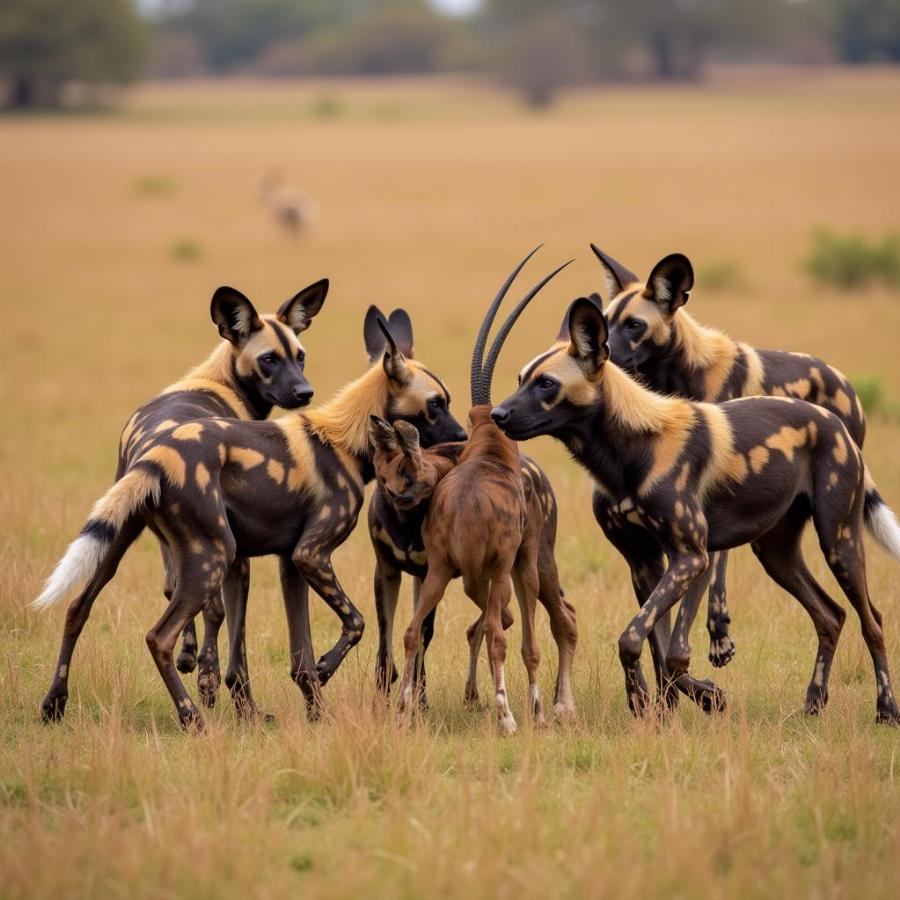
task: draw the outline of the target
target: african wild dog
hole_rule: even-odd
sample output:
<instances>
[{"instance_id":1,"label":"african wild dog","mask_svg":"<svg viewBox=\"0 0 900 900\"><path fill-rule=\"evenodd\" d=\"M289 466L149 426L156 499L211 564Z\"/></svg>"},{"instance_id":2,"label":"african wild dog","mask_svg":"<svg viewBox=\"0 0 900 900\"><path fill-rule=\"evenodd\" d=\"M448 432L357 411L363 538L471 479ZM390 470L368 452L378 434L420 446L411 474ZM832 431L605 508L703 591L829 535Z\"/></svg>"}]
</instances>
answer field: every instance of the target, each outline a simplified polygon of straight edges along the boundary
<instances>
[{"instance_id":1,"label":"african wild dog","mask_svg":"<svg viewBox=\"0 0 900 900\"><path fill-rule=\"evenodd\" d=\"M202 727L202 718L178 676L172 657L181 628L214 598L235 559L272 554L279 555L291 646L291 675L303 692L312 715L320 706L319 685L329 678L362 635L364 620L337 580L330 555L352 532L362 505L364 484L373 477L367 431L371 414L391 418L401 413L418 419L432 441L458 438L462 430L447 408L447 388L419 362L404 357L381 317L383 359L319 409L263 423L213 417L158 431L150 448L131 461L125 474L95 505L86 524L51 577L53 588L39 599L45 606L86 578L96 579L98 561L111 554L117 559L136 536L126 525L138 516L166 539L176 572L174 594L166 612L147 635L148 646L184 726ZM340 617L343 629L337 643L317 663L313 660L307 607L308 583ZM240 614L234 631L226 681L240 713L247 707L248 680L242 656L244 618ZM436 397L443 401L437 408L430 403Z\"/></svg>"},{"instance_id":2,"label":"african wild dog","mask_svg":"<svg viewBox=\"0 0 900 900\"><path fill-rule=\"evenodd\" d=\"M804 353L758 350L697 322L683 308L695 283L691 263L683 254L672 254L659 261L645 282L592 244L592 249L603 267L610 299L608 309L610 360L630 373L636 373L652 389L696 401L719 402L754 395L786 396L807 400L828 409L842 420L854 442L862 449L867 421L860 401L845 375L821 360ZM727 551L722 551L711 563L714 573L709 593L707 625L710 637L709 660L716 666L724 666L733 658L735 648L728 629L730 621L726 598L726 573Z\"/></svg>"},{"instance_id":3,"label":"african wild dog","mask_svg":"<svg viewBox=\"0 0 900 900\"><path fill-rule=\"evenodd\" d=\"M466 446L462 443L442 444L423 451L415 427L399 420L393 427L382 419L373 419L370 431L374 451L373 462L378 486L369 507L369 529L376 557L375 592L379 637L376 677L379 690L387 694L397 675L393 660L392 632L402 572L414 577L413 608L418 608L422 581L428 569L421 529L437 482L452 470ZM547 476L529 457L518 458L527 496L537 496L540 506L538 564L539 583L538 598L547 610L560 659L554 703L558 714L569 714L574 708L571 686L571 669L577 637L575 609L563 599L555 558L557 503ZM478 702L477 661L483 637L484 619L483 613L466 630L470 651L469 670L463 699L468 705ZM427 705L424 655L434 633L434 609L423 619L421 652L417 655L414 682L422 706ZM506 632L514 620L506 607L501 612L501 625Z\"/></svg>"},{"instance_id":4,"label":"african wild dog","mask_svg":"<svg viewBox=\"0 0 900 900\"><path fill-rule=\"evenodd\" d=\"M304 375L305 351L297 337L321 310L330 284L325 278L301 290L273 315L259 315L248 298L234 288L223 286L214 291L209 312L223 340L205 361L139 408L130 418L120 436L116 477L117 484L138 459L168 452L164 448L171 436L180 437L179 425L191 431L190 421L210 417L227 417L241 420L266 419L273 406L295 408L307 405L314 393ZM41 706L46 722L63 717L67 700L71 659L77 639L101 590L114 576L122 556L146 525L144 517L137 512L119 522L120 537L112 546L92 540L86 533L78 542L80 550L66 555L69 565L58 567L33 605L41 609L59 601L70 586L90 577L86 587L68 608L60 654L50 689ZM206 610L206 638L200 660L200 694L212 706L220 675L215 638L224 615L220 598L216 595ZM226 607L235 607L249 589L249 564L240 558L226 576L223 590ZM196 663L196 638L191 617L185 631L185 646L178 662L182 671L191 671ZM176 567L164 535L158 532L166 572L164 593L170 601L175 588Z\"/></svg>"},{"instance_id":5,"label":"african wild dog","mask_svg":"<svg viewBox=\"0 0 900 900\"><path fill-rule=\"evenodd\" d=\"M602 529L628 562L641 610L618 640L629 705L636 714L645 709L648 696L638 662L642 647L657 621L678 601L683 599L664 663L680 688L690 691L698 685L681 684L689 665L688 633L710 573L708 553L750 543L769 576L798 599L814 620L819 642L813 677L807 691L805 710L815 714L827 703L829 669L846 613L816 582L801 557L801 538L806 522L812 518L827 564L860 617L862 632L875 666L878 721L897 724L900 718L891 687L880 615L868 597L863 540L864 504L875 492L860 452L839 417L819 406L791 398L751 397L714 405L651 393L609 361L608 321L593 301L581 297L571 304L556 344L521 369L519 389L492 411L493 420L512 438L520 441L548 433L562 441L595 480L594 512ZM875 535L895 556L900 557L900 526L882 503L876 520L869 523ZM711 684L696 695L706 709L718 707L723 698ZM658 288L675 297L679 284L664 278Z\"/></svg>"},{"instance_id":6,"label":"african wild dog","mask_svg":"<svg viewBox=\"0 0 900 900\"><path fill-rule=\"evenodd\" d=\"M493 370L506 335L524 307L564 266L559 267L539 282L520 302L500 329L485 361L483 352L493 320L515 276L533 254L533 250L512 272L489 307L476 339L471 369L471 409L469 415L469 438L456 466L436 486L421 530L428 564L419 602L404 637L406 658L400 691L399 714L403 718L413 701L415 661L420 649L423 621L436 608L453 576L461 574L465 592L482 611L494 681L495 705L501 733L514 734L517 726L507 701L504 670L507 643L501 617L512 596L511 577L515 583L522 621L522 654L528 675L531 714L538 723L543 720L538 683L539 652L534 629L535 608L541 586L539 568L543 506L530 478L524 478L518 448L491 420L490 390ZM571 643L574 648L574 622L562 602L557 582L552 602L567 621ZM556 698L559 712L571 712L571 694L565 693ZM544 574L555 576L555 565Z\"/></svg>"}]
</instances>

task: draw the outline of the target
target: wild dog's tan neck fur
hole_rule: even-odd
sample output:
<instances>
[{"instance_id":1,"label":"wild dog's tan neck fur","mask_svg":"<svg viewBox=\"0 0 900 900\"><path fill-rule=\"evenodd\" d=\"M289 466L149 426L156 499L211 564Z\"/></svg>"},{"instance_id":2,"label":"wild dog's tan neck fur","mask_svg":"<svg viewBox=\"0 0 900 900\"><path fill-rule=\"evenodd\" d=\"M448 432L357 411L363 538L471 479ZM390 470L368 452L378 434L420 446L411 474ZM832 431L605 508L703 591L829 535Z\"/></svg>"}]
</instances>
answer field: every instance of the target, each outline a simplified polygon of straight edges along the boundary
<instances>
[{"instance_id":1,"label":"wild dog's tan neck fur","mask_svg":"<svg viewBox=\"0 0 900 900\"><path fill-rule=\"evenodd\" d=\"M224 340L204 361L187 372L182 378L166 387L160 395L183 391L206 391L216 394L232 409L237 417L245 420L255 417L247 402L243 399L242 392L235 383L231 367L233 355L230 345Z\"/></svg>"},{"instance_id":2,"label":"wild dog's tan neck fur","mask_svg":"<svg viewBox=\"0 0 900 900\"><path fill-rule=\"evenodd\" d=\"M388 379L380 363L371 367L364 375L342 388L334 398L320 408L312 410L302 415L322 441L356 455L369 454L369 424L371 416L385 416L390 397Z\"/></svg>"},{"instance_id":3,"label":"wild dog's tan neck fur","mask_svg":"<svg viewBox=\"0 0 900 900\"><path fill-rule=\"evenodd\" d=\"M679 309L674 315L672 323L676 345L683 353L684 359L688 367L695 371L701 371L714 368L723 361L732 360L735 354L737 342L725 333L717 329L705 326L698 322L683 309Z\"/></svg>"},{"instance_id":4,"label":"wild dog's tan neck fur","mask_svg":"<svg viewBox=\"0 0 900 900\"><path fill-rule=\"evenodd\" d=\"M603 376L598 383L597 390L602 399L605 411L615 424L627 432L638 433L658 433L681 426L693 417L690 404L683 400L656 393L644 387L608 360L603 366Z\"/></svg>"}]
</instances>

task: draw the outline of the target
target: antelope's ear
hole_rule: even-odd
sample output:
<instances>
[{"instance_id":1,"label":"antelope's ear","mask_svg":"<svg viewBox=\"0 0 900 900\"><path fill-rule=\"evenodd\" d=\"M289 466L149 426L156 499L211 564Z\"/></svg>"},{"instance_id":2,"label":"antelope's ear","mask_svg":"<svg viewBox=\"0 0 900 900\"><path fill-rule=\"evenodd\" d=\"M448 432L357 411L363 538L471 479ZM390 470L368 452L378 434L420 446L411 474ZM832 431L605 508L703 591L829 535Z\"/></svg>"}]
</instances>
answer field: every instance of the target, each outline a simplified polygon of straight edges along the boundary
<instances>
[{"instance_id":1,"label":"antelope's ear","mask_svg":"<svg viewBox=\"0 0 900 900\"><path fill-rule=\"evenodd\" d=\"M221 286L214 292L211 302L210 312L212 321L217 325L220 336L239 348L244 346L253 333L263 328L263 324L250 300L241 292L229 286Z\"/></svg>"},{"instance_id":2,"label":"antelope's ear","mask_svg":"<svg viewBox=\"0 0 900 900\"><path fill-rule=\"evenodd\" d=\"M396 384L401 385L408 384L410 377L406 360L383 317L376 319L377 326L383 334L384 342L384 349L383 364L384 370L390 380Z\"/></svg>"},{"instance_id":3,"label":"antelope's ear","mask_svg":"<svg viewBox=\"0 0 900 900\"><path fill-rule=\"evenodd\" d=\"M381 311L376 305L370 305L364 319L363 334L366 353L370 363L374 363L381 355L385 348L385 338L378 324L378 319L385 320Z\"/></svg>"},{"instance_id":4,"label":"antelope's ear","mask_svg":"<svg viewBox=\"0 0 900 900\"><path fill-rule=\"evenodd\" d=\"M583 297L575 300L570 306L567 318L570 341L569 353L577 360L584 370L588 379L592 379L598 375L609 356L608 337L608 326L604 315L594 302L587 298Z\"/></svg>"},{"instance_id":5,"label":"antelope's ear","mask_svg":"<svg viewBox=\"0 0 900 900\"><path fill-rule=\"evenodd\" d=\"M413 456L417 456L420 452L420 438L419 433L415 426L403 420L398 420L394 426L398 442L401 450L408 455Z\"/></svg>"},{"instance_id":6,"label":"antelope's ear","mask_svg":"<svg viewBox=\"0 0 900 900\"><path fill-rule=\"evenodd\" d=\"M692 265L684 254L676 253L667 256L655 265L647 281L644 296L656 303L665 315L671 316L686 303L694 283L694 275Z\"/></svg>"},{"instance_id":7,"label":"antelope's ear","mask_svg":"<svg viewBox=\"0 0 900 900\"><path fill-rule=\"evenodd\" d=\"M398 449L398 445L394 428L385 419L371 414L369 424L369 438L372 445L378 450L386 452L391 452Z\"/></svg>"},{"instance_id":8,"label":"antelope's ear","mask_svg":"<svg viewBox=\"0 0 900 900\"><path fill-rule=\"evenodd\" d=\"M277 319L298 334L308 328L312 320L320 311L327 295L329 288L329 280L326 278L309 285L283 304L278 311Z\"/></svg>"},{"instance_id":9,"label":"antelope's ear","mask_svg":"<svg viewBox=\"0 0 900 900\"><path fill-rule=\"evenodd\" d=\"M413 330L411 320L407 312L403 308L399 308L392 311L387 320L390 331L404 355L408 358L414 358L413 343Z\"/></svg>"},{"instance_id":10,"label":"antelope's ear","mask_svg":"<svg viewBox=\"0 0 900 900\"><path fill-rule=\"evenodd\" d=\"M569 326L568 323L569 311L567 311L563 318L558 334L556 338L557 342L570 340ZM603 307L602 298L598 293L594 292L587 298L592 302L602 311Z\"/></svg>"},{"instance_id":11,"label":"antelope's ear","mask_svg":"<svg viewBox=\"0 0 900 900\"><path fill-rule=\"evenodd\" d=\"M604 274L608 299L611 300L619 294L628 286L639 282L639 278L632 272L620 263L605 253L592 243L591 248L601 264Z\"/></svg>"}]
</instances>

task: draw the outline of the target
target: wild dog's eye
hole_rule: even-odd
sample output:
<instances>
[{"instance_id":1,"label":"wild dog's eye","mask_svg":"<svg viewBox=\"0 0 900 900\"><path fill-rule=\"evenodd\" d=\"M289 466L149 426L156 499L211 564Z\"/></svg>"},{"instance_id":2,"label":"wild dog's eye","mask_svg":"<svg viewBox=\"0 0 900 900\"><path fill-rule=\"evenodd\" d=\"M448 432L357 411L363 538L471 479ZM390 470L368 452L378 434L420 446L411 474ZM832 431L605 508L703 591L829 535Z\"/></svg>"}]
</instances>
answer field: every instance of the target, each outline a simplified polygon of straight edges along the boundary
<instances>
[{"instance_id":1,"label":"wild dog's eye","mask_svg":"<svg viewBox=\"0 0 900 900\"><path fill-rule=\"evenodd\" d=\"M642 334L646 327L646 323L640 320L634 319L629 319L625 326L629 333L636 336Z\"/></svg>"},{"instance_id":2,"label":"wild dog's eye","mask_svg":"<svg viewBox=\"0 0 900 900\"><path fill-rule=\"evenodd\" d=\"M549 391L556 387L556 382L549 378L542 378L538 383L539 388L542 390Z\"/></svg>"},{"instance_id":3,"label":"wild dog's eye","mask_svg":"<svg viewBox=\"0 0 900 900\"><path fill-rule=\"evenodd\" d=\"M436 410L442 410L444 407L444 402L443 398L439 397L432 397L428 402L429 408Z\"/></svg>"},{"instance_id":4,"label":"wild dog's eye","mask_svg":"<svg viewBox=\"0 0 900 900\"><path fill-rule=\"evenodd\" d=\"M297 363L302 367L305 363L306 355L304 351L300 351L297 355Z\"/></svg>"},{"instance_id":5,"label":"wild dog's eye","mask_svg":"<svg viewBox=\"0 0 900 900\"><path fill-rule=\"evenodd\" d=\"M275 354L271 353L267 353L258 358L259 362L266 366L272 366L276 364L277 358Z\"/></svg>"}]
</instances>

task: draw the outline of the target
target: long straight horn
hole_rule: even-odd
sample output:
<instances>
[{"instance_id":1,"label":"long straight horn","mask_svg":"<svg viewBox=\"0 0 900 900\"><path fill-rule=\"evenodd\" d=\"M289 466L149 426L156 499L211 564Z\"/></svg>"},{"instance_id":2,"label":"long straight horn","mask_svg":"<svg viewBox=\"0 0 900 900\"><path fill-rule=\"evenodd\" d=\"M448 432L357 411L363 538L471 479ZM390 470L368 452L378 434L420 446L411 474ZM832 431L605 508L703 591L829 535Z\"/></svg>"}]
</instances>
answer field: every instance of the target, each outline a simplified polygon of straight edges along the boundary
<instances>
[{"instance_id":1,"label":"long straight horn","mask_svg":"<svg viewBox=\"0 0 900 900\"><path fill-rule=\"evenodd\" d=\"M512 283L524 266L542 245L540 243L522 259L520 263L515 267L501 287L488 309L476 338L471 365L470 380L471 399L473 407L488 401L480 399L483 392L482 387L482 373L484 352L490 330L499 308Z\"/></svg>"},{"instance_id":2,"label":"long straight horn","mask_svg":"<svg viewBox=\"0 0 900 900\"><path fill-rule=\"evenodd\" d=\"M558 267L546 276L531 289L513 309L499 330L490 348L483 370L483 387L485 398L485 402L490 403L491 389L493 373L499 355L506 338L520 315L541 289L560 272L575 260L571 259Z\"/></svg>"}]
</instances>

